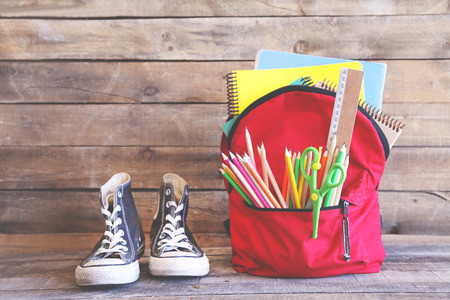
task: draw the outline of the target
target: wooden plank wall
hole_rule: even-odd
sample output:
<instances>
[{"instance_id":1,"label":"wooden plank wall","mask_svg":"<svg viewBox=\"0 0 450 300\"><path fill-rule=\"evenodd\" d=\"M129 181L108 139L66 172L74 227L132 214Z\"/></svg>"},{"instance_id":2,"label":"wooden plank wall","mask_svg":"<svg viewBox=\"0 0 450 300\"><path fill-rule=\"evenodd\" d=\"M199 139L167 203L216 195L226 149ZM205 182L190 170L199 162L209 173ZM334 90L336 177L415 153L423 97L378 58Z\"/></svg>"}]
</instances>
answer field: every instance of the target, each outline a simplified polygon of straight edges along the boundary
<instances>
[{"instance_id":1,"label":"wooden plank wall","mask_svg":"<svg viewBox=\"0 0 450 300\"><path fill-rule=\"evenodd\" d=\"M165 171L178 173L187 180L192 191L189 224L203 246L229 246L222 224L228 213L227 198L218 171L221 127L226 118L226 74L232 70L252 68L256 53L261 48L314 55L383 62L388 64L383 110L396 116L407 124L388 161L380 187L380 199L384 233L436 235L449 235L450 163L450 51L449 2L437 0L423 1L356 0L336 1L207 1L201 0L168 2L153 0L114 1L98 0L85 1L25 0L21 1L0 1L0 237L3 252L73 251L90 248L104 229L97 198L99 187L117 171L131 174L135 198L144 228L147 233L156 207L158 187Z\"/></svg>"}]
</instances>

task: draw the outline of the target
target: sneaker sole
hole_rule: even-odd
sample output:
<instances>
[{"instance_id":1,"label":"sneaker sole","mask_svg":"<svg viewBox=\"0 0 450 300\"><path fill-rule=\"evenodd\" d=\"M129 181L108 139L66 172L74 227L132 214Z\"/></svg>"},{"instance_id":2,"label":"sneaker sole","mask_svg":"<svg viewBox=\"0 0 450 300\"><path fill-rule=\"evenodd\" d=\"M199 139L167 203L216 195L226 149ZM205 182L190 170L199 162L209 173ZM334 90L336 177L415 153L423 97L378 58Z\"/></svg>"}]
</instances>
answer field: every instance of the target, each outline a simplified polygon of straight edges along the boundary
<instances>
[{"instance_id":1,"label":"sneaker sole","mask_svg":"<svg viewBox=\"0 0 450 300\"><path fill-rule=\"evenodd\" d=\"M154 257L150 256L149 261L149 269L150 273L154 276L206 276L209 272L209 261L206 255L201 256L203 257L162 257L164 258Z\"/></svg>"},{"instance_id":2,"label":"sneaker sole","mask_svg":"<svg viewBox=\"0 0 450 300\"><path fill-rule=\"evenodd\" d=\"M85 267L77 266L75 273L76 284L80 286L105 285L125 284L134 282L138 279L140 274L139 265L138 260L132 263L127 265L113 265L105 266Z\"/></svg>"}]
</instances>

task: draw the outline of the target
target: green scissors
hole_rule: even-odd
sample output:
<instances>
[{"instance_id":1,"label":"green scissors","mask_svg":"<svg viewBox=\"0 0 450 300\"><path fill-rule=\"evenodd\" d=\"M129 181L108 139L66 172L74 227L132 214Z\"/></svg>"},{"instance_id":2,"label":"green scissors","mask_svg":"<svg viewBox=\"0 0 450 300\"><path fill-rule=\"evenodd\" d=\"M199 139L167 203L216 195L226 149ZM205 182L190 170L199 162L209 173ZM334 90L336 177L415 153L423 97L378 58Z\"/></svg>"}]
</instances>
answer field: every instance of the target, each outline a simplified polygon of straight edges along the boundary
<instances>
[{"instance_id":1,"label":"green scissors","mask_svg":"<svg viewBox=\"0 0 450 300\"><path fill-rule=\"evenodd\" d=\"M335 188L343 184L346 178L346 171L342 163L335 163L331 166L327 176L322 186L317 190L317 175L318 171L321 167L319 160L319 153L317 149L313 147L308 147L303 153L301 157L300 163L300 167L302 175L309 185L310 193L309 201L312 201L313 205L313 239L317 239L318 225L319 221L320 209L324 196ZM306 174L304 162L309 151L313 153L313 160L311 166L311 175ZM332 176L336 171L340 170L342 174L340 180L336 183L332 183Z\"/></svg>"}]
</instances>

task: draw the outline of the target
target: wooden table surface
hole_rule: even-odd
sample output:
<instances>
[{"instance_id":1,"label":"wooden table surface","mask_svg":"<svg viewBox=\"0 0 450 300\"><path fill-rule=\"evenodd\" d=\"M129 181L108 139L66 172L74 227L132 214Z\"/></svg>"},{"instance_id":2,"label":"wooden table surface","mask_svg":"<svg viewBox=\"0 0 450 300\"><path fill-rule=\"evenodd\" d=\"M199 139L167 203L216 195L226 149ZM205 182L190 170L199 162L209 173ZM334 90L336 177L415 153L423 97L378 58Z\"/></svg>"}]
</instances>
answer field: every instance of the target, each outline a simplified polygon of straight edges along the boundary
<instances>
[{"instance_id":1,"label":"wooden table surface","mask_svg":"<svg viewBox=\"0 0 450 300\"><path fill-rule=\"evenodd\" d=\"M199 278L160 278L150 276L148 269L148 250L140 262L141 275L137 282L123 286L111 287L80 288L76 285L74 279L74 269L85 253L34 254L5 256L0 258L0 298L5 299L40 298L46 299L61 298L147 298L166 299L170 298L231 299L255 298L260 299L291 299L300 297L310 299L335 299L345 297L371 299L422 299L437 298L448 299L450 292L450 237L384 235L383 240L388 255L380 273L372 274L344 275L334 277L314 279L282 279L261 277L236 272L231 266L231 247L205 248L211 264L210 272L207 276Z\"/></svg>"},{"instance_id":2,"label":"wooden table surface","mask_svg":"<svg viewBox=\"0 0 450 300\"><path fill-rule=\"evenodd\" d=\"M343 293L376 298L390 292L402 297L448 296L450 216L450 26L449 1L392 1L388 0L302 1L287 0L271 1L226 1L92 0L86 1L24 0L20 1L0 1L0 194L0 296L84 297L132 295L156 296L198 294L207 298L212 294L240 298L242 294L281 294L288 298L299 292L311 297L326 295L337 299ZM379 186L383 232L388 240L386 264L380 274L336 277L322 280L288 280L266 279L235 273L230 266L229 242L222 223L228 216L227 196L219 172L219 144L227 114L226 74L234 70L253 69L255 56L260 49L387 63L387 71L382 110L407 124L392 151ZM73 270L80 258L93 246L105 227L98 203L98 188L118 171L131 174L133 192L144 229L148 234L157 203L159 185L164 172L174 172L186 179L192 191L188 222L200 245L209 250L213 268L206 278L163 281L149 277L143 260L141 278L137 284L110 290L81 290L74 285Z\"/></svg>"}]
</instances>

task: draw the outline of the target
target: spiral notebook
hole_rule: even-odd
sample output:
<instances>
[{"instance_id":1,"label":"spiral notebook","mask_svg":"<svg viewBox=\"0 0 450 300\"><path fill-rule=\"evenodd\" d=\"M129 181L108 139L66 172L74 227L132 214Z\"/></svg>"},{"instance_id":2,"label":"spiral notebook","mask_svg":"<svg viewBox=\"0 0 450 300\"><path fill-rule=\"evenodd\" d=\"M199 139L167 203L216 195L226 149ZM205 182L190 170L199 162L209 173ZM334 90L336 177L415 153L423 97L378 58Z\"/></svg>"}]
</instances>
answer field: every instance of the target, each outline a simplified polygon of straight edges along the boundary
<instances>
[{"instance_id":1,"label":"spiral notebook","mask_svg":"<svg viewBox=\"0 0 450 300\"><path fill-rule=\"evenodd\" d=\"M229 115L234 117L238 115L253 102L265 95L281 87L289 85L303 77L310 77L311 80L316 83L320 81L328 80L338 82L340 73L342 67L351 69L362 70L362 65L358 62L349 62L347 63L342 63L325 65L294 68L258 70L244 70L234 71L227 75L228 109ZM360 94L360 99L364 101L364 85Z\"/></svg>"}]
</instances>

